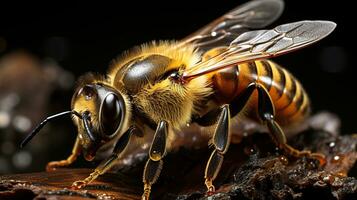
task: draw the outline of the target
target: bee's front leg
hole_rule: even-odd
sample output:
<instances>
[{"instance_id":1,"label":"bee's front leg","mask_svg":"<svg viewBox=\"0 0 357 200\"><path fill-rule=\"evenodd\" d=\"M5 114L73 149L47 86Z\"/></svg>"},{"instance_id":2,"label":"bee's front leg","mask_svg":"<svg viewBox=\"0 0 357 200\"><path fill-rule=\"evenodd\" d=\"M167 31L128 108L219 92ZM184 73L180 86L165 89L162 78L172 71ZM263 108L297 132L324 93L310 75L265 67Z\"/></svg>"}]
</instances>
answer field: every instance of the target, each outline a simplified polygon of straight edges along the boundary
<instances>
[{"instance_id":1,"label":"bee's front leg","mask_svg":"<svg viewBox=\"0 0 357 200\"><path fill-rule=\"evenodd\" d=\"M153 141L150 148L149 154L149 158L145 166L144 171L143 179L144 185L144 192L142 196L142 200L148 200L150 195L152 183L153 185L157 180L160 174L163 164L162 158L165 156L166 152L166 141L168 133L168 123L163 120L158 123L158 124L154 137Z\"/></svg>"},{"instance_id":2,"label":"bee's front leg","mask_svg":"<svg viewBox=\"0 0 357 200\"><path fill-rule=\"evenodd\" d=\"M56 161L49 162L46 167L46 171L54 171L59 167L63 167L68 166L74 162L80 154L81 150L81 146L79 140L79 138L77 137L71 154L66 160Z\"/></svg>"},{"instance_id":3,"label":"bee's front leg","mask_svg":"<svg viewBox=\"0 0 357 200\"><path fill-rule=\"evenodd\" d=\"M140 131L138 129L134 127L130 127L120 138L116 144L114 148L113 152L110 157L100 163L98 167L85 179L84 180L76 181L72 184L72 188L75 189L79 189L87 185L96 179L98 176L103 174L110 169L115 162L116 160L120 158L120 155L124 150L128 144L130 140L131 135L133 135L136 131Z\"/></svg>"}]
</instances>

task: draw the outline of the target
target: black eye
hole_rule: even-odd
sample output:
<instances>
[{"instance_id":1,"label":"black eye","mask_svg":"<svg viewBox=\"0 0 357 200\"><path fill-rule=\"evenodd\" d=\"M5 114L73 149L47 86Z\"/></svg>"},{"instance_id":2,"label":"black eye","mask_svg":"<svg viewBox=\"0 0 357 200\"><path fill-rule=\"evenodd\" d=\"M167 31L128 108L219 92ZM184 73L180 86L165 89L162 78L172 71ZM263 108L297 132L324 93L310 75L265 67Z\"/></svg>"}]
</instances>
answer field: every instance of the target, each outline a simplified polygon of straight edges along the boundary
<instances>
[{"instance_id":1,"label":"black eye","mask_svg":"<svg viewBox=\"0 0 357 200\"><path fill-rule=\"evenodd\" d=\"M119 99L117 95L116 95L112 93L106 96L103 102L101 110L101 121L102 129L105 135L110 136L115 133L115 132L118 128L121 122L123 117L124 107L124 102L122 98Z\"/></svg>"}]
</instances>

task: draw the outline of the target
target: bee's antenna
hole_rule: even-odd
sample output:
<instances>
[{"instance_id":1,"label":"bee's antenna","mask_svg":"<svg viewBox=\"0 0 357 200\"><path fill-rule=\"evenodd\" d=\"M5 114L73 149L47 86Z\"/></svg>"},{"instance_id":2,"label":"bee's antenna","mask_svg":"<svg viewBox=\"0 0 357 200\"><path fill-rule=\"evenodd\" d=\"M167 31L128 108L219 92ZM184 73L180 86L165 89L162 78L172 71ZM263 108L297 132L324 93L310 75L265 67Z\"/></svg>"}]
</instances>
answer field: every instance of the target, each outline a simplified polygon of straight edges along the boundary
<instances>
[{"instance_id":1,"label":"bee's antenna","mask_svg":"<svg viewBox=\"0 0 357 200\"><path fill-rule=\"evenodd\" d=\"M22 142L20 145L21 149L22 148L38 133L47 123L48 122L57 119L66 115L74 114L76 116L80 118L82 118L82 117L78 112L74 111L66 111L48 117L44 120L28 135L27 136Z\"/></svg>"},{"instance_id":2,"label":"bee's antenna","mask_svg":"<svg viewBox=\"0 0 357 200\"><path fill-rule=\"evenodd\" d=\"M82 118L85 129L91 141L92 140L94 143L96 140L96 138L95 138L90 126L88 122L90 117L89 115L91 115L87 112L85 112L83 113L81 118Z\"/></svg>"}]
</instances>

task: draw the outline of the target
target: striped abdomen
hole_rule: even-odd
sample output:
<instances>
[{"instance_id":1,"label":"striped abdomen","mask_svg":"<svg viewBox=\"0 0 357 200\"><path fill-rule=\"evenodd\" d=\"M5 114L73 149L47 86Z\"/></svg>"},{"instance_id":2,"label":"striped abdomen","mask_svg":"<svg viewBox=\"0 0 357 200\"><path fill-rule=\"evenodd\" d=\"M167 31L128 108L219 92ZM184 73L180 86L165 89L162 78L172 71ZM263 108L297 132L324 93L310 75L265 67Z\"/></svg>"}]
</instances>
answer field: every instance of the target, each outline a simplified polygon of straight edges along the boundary
<instances>
[{"instance_id":1,"label":"striped abdomen","mask_svg":"<svg viewBox=\"0 0 357 200\"><path fill-rule=\"evenodd\" d=\"M221 103L232 103L233 98L241 94L250 83L255 82L263 84L269 93L275 107L276 119L282 126L291 124L305 119L310 110L309 100L307 95L301 84L296 80L294 76L284 69L273 62L268 60L261 60L240 64L233 67L215 72L212 78L213 84L216 92L214 97ZM255 91L249 105L257 107L257 95ZM249 109L248 116L255 118L256 116L256 109Z\"/></svg>"}]
</instances>

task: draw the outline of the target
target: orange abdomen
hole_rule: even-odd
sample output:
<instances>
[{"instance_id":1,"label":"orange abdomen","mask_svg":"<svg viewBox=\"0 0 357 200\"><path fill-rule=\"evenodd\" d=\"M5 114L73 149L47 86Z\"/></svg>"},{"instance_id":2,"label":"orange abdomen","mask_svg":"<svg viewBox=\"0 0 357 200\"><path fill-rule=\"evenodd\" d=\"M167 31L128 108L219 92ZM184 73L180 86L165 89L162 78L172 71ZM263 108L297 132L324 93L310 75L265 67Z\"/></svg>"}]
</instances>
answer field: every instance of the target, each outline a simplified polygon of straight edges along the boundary
<instances>
[{"instance_id":1,"label":"orange abdomen","mask_svg":"<svg viewBox=\"0 0 357 200\"><path fill-rule=\"evenodd\" d=\"M247 87L250 83L255 82L261 83L269 93L275 107L275 116L278 123L283 126L287 126L302 121L309 113L310 109L310 105L308 97L300 82L289 72L273 62L268 60L260 60L241 64L215 72L212 76L212 83L215 91L214 96L215 99L219 104L230 103L236 97L240 95ZM257 118L257 93L256 91L250 99L248 112L247 115L252 118Z\"/></svg>"}]
</instances>

